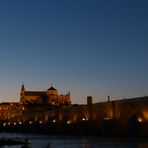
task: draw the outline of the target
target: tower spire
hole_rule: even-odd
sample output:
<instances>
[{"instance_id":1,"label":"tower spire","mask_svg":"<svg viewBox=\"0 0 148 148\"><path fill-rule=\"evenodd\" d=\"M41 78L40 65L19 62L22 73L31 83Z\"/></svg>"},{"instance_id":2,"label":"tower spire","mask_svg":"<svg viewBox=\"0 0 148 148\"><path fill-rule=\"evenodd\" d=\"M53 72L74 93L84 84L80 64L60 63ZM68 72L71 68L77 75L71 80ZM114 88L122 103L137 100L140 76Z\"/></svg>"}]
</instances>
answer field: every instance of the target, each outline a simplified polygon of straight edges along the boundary
<instances>
[{"instance_id":1,"label":"tower spire","mask_svg":"<svg viewBox=\"0 0 148 148\"><path fill-rule=\"evenodd\" d=\"M25 89L24 83L22 83L21 92L26 90Z\"/></svg>"},{"instance_id":2,"label":"tower spire","mask_svg":"<svg viewBox=\"0 0 148 148\"><path fill-rule=\"evenodd\" d=\"M51 87L53 87L53 83L51 81Z\"/></svg>"}]
</instances>

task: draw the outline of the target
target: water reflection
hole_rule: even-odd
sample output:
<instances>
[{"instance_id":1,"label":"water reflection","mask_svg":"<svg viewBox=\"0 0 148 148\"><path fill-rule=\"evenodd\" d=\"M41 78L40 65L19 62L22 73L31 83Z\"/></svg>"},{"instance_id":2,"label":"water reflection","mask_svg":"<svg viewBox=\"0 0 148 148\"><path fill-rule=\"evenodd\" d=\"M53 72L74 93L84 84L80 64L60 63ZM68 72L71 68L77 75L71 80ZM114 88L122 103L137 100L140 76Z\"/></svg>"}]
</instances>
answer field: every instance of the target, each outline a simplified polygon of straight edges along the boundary
<instances>
[{"instance_id":1,"label":"water reflection","mask_svg":"<svg viewBox=\"0 0 148 148\"><path fill-rule=\"evenodd\" d=\"M148 148L148 139L132 139L114 138L106 138L92 137L74 136L58 136L40 135L22 134L10 134L2 133L0 136L0 138L4 137L2 138L18 137L22 139L28 138L27 139L30 144L22 145L0 146L0 148Z\"/></svg>"}]
</instances>

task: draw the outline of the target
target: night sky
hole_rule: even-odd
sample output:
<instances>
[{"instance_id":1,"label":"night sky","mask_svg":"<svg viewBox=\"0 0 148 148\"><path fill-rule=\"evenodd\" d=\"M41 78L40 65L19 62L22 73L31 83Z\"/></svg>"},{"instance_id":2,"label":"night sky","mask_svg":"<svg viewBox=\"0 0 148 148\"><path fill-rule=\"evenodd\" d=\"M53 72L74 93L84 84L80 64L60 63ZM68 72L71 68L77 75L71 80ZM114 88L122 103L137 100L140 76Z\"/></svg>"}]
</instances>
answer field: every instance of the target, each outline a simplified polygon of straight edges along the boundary
<instances>
[{"instance_id":1,"label":"night sky","mask_svg":"<svg viewBox=\"0 0 148 148\"><path fill-rule=\"evenodd\" d=\"M86 96L93 96L95 102L106 101L109 94L112 100L135 97L148 95L148 0L0 0L0 102L11 101L9 102L19 101L19 93L23 82L27 90L39 91L48 89L52 81L53 86L59 90L59 94L71 91L71 97L72 103L86 103Z\"/></svg>"}]
</instances>

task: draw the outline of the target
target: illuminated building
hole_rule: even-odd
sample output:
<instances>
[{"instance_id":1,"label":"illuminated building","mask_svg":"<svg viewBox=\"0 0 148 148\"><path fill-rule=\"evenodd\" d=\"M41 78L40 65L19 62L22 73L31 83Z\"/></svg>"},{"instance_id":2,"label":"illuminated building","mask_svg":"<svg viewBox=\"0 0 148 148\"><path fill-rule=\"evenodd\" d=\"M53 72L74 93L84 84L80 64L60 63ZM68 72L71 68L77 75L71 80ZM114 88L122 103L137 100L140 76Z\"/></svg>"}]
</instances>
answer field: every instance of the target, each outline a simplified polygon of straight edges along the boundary
<instances>
[{"instance_id":1,"label":"illuminated building","mask_svg":"<svg viewBox=\"0 0 148 148\"><path fill-rule=\"evenodd\" d=\"M87 97L87 104L79 105L75 104L71 104L70 97L70 93L59 95L57 90L52 86L45 91L26 91L24 85L22 85L20 95L20 102L6 102L0 103L0 127L5 130L5 129L9 131L9 127L14 127L13 129L14 131L19 127L18 129L24 131L24 127L29 127L28 130L34 128L40 130L39 126L45 128L44 132L49 129L49 134L54 127L56 132L58 128L59 129L64 129L68 131L70 130L75 132L84 131L89 133L89 130L95 134L99 131L103 136L112 130L112 135L118 135L123 136L132 133L134 136L133 131L135 131L140 135L147 135L148 131L148 96L127 99L115 100L111 101L109 97L107 101L104 102L94 103L92 97L90 96Z\"/></svg>"},{"instance_id":2,"label":"illuminated building","mask_svg":"<svg viewBox=\"0 0 148 148\"><path fill-rule=\"evenodd\" d=\"M48 89L46 90L48 91L26 91L24 86L23 84L21 89L20 96L20 102L23 103L28 103L43 104L58 105L67 105L71 104L70 97L70 92L65 95L61 94L62 95L58 95L58 93L57 89L56 89L52 86Z\"/></svg>"}]
</instances>

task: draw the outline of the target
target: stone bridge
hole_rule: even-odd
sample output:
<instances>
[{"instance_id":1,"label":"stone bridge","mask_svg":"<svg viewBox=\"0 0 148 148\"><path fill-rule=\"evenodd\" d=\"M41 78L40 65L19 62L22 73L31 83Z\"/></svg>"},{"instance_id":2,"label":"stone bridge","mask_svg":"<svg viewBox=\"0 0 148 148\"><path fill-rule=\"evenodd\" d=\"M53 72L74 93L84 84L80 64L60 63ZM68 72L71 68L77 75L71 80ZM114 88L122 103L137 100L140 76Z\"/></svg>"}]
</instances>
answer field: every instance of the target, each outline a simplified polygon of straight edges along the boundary
<instances>
[{"instance_id":1,"label":"stone bridge","mask_svg":"<svg viewBox=\"0 0 148 148\"><path fill-rule=\"evenodd\" d=\"M44 122L50 121L59 122L66 122L70 124L72 123L76 123L82 121L88 121L90 120L95 122L100 123L104 120L106 120L115 119L123 123L127 123L132 117L136 115L138 121L141 122L147 122L148 120L148 97L139 97L141 98L126 99L114 101L110 101L99 103L88 105L74 105L70 107L62 108L55 110L46 111L40 112L34 112L34 114L32 114L32 119L36 121L41 120Z\"/></svg>"},{"instance_id":2,"label":"stone bridge","mask_svg":"<svg viewBox=\"0 0 148 148\"><path fill-rule=\"evenodd\" d=\"M92 98L87 99L87 105L73 105L65 107L60 107L57 109L50 109L48 105L43 106L41 105L37 106L29 105L24 106L20 104L17 109L15 105L15 110L8 109L7 115L4 121L1 125L1 129L5 131L13 131L26 132L26 130L34 132L53 133L60 133L81 134L81 133L85 134L89 134L104 136L125 136L130 135L134 136L136 135L142 137L142 136L147 137L148 133L148 96L136 98L112 101L108 100L107 102L103 102L92 104Z\"/></svg>"}]
</instances>

